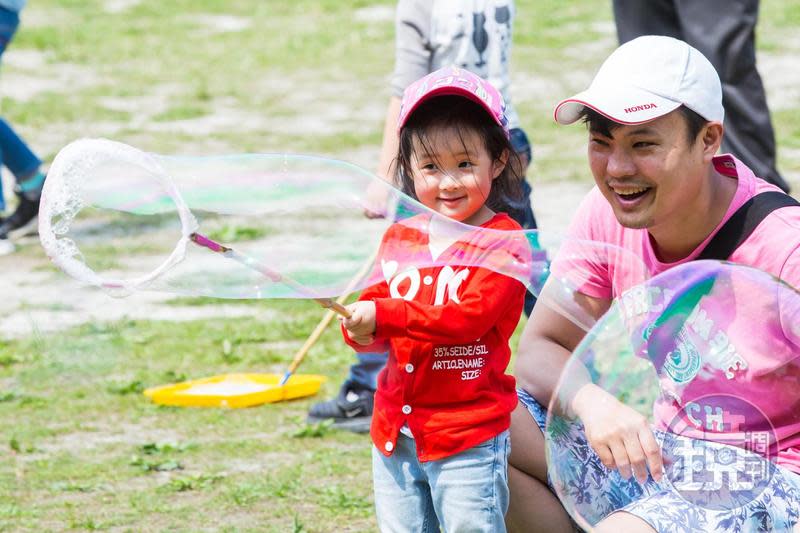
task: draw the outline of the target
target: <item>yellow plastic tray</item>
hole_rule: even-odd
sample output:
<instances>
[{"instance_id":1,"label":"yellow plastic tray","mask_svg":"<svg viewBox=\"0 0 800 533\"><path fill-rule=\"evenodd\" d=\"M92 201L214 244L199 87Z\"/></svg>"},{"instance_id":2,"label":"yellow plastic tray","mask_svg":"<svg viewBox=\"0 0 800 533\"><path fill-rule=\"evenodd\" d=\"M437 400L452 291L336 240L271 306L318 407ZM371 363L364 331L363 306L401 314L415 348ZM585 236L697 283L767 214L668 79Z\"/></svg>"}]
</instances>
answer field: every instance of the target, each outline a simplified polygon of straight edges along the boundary
<instances>
[{"instance_id":1,"label":"yellow plastic tray","mask_svg":"<svg viewBox=\"0 0 800 533\"><path fill-rule=\"evenodd\" d=\"M219 375L190 381L149 388L142 393L155 403L163 405L194 407L217 407L240 408L316 395L326 378L319 375L292 375L284 386L279 386L282 375L274 374L238 373Z\"/></svg>"}]
</instances>

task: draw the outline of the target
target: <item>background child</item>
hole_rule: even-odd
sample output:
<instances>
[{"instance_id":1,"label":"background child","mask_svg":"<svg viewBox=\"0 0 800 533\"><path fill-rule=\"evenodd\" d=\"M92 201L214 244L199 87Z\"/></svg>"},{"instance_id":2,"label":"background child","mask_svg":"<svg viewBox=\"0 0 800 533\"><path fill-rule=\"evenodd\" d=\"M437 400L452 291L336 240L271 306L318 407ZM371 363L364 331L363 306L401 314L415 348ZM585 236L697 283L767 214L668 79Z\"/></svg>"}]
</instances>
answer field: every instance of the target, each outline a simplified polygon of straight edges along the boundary
<instances>
[{"instance_id":1,"label":"background child","mask_svg":"<svg viewBox=\"0 0 800 533\"><path fill-rule=\"evenodd\" d=\"M518 230L521 226L504 213L496 213L518 198L519 181L508 158L515 157L509 139L503 101L497 90L484 80L465 70L449 67L423 77L405 90L399 120L400 140L396 170L404 191L438 214L465 224L459 237L448 237L443 227L454 225L425 213L390 226L377 257L387 280L366 290L350 308L353 317L343 320L346 341L359 351L390 350L387 365L379 375L372 423L374 488L377 518L382 531L439 531L440 523L445 531L505 531L504 515L508 505L507 470L509 416L516 404L514 377L504 374L510 358L509 340L519 320L526 290L520 282L463 260L479 248L469 241L470 234L485 242L484 232L470 230L470 226L503 230ZM518 249L507 250L522 262L531 260L524 237ZM397 269L384 267L396 262Z\"/></svg>"}]
</instances>

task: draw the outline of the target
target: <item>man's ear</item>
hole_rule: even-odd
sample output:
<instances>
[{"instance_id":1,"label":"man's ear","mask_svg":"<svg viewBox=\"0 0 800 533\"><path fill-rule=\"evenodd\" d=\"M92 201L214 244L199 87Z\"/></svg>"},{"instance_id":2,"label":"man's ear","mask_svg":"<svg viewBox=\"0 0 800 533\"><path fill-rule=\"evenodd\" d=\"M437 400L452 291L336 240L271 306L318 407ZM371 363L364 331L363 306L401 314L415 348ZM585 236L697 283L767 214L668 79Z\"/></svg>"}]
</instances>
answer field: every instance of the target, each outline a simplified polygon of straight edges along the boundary
<instances>
[{"instance_id":1,"label":"man's ear","mask_svg":"<svg viewBox=\"0 0 800 533\"><path fill-rule=\"evenodd\" d=\"M703 158L705 162L710 162L718 151L721 145L724 132L724 127L722 123L717 121L713 121L706 124L700 134L700 137L702 142Z\"/></svg>"},{"instance_id":2,"label":"man's ear","mask_svg":"<svg viewBox=\"0 0 800 533\"><path fill-rule=\"evenodd\" d=\"M492 173L492 179L495 179L499 177L505 168L508 163L509 157L509 150L504 150L498 158L493 162Z\"/></svg>"}]
</instances>

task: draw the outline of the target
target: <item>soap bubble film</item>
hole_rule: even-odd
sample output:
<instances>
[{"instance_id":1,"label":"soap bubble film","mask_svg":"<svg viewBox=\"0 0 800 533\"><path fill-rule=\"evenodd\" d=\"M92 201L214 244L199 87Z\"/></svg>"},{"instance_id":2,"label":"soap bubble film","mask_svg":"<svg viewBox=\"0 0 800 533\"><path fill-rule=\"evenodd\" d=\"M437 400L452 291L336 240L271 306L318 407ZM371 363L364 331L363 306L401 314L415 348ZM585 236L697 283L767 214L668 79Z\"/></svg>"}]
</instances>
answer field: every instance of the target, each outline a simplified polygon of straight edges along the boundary
<instances>
[{"instance_id":1,"label":"soap bubble film","mask_svg":"<svg viewBox=\"0 0 800 533\"><path fill-rule=\"evenodd\" d=\"M733 512L749 505L760 505L769 498L780 476L780 467L800 468L796 451L800 438L800 366L800 295L794 288L757 269L716 261L695 261L676 267L626 291L588 333L569 360L549 405L546 436L549 470L555 490L571 516L583 527L589 528L630 499L649 501L682 501L713 512ZM641 413L648 421L661 448L665 474L658 484L650 477L642 485L633 477L623 481L617 472L588 472L589 455L593 453L583 441L583 424L573 412L571 402L576 392L590 383L602 388L619 402ZM609 475L614 481L615 491L599 491Z\"/></svg>"}]
</instances>

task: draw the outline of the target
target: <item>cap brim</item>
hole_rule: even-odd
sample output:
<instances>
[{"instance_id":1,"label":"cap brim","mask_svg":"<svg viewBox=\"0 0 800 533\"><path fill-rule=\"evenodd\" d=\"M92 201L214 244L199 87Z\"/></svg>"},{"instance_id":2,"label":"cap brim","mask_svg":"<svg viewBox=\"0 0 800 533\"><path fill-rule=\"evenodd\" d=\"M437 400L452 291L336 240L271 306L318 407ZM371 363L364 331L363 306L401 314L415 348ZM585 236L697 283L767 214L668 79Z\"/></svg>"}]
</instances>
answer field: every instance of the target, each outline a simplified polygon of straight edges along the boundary
<instances>
[{"instance_id":1,"label":"cap brim","mask_svg":"<svg viewBox=\"0 0 800 533\"><path fill-rule=\"evenodd\" d=\"M681 103L635 87L616 87L604 89L591 88L559 102L554 111L554 119L560 124L566 125L576 122L580 117L584 107L588 107L611 120L620 124L631 125L648 122L666 114L680 107Z\"/></svg>"},{"instance_id":2,"label":"cap brim","mask_svg":"<svg viewBox=\"0 0 800 533\"><path fill-rule=\"evenodd\" d=\"M507 133L508 127L501 122L490 107L473 93L469 90L451 86L444 86L444 87L433 89L418 100L406 111L405 110L399 122L398 120L397 131L399 132L416 109L425 102L435 97L442 96L452 95L465 97L481 106L488 114L493 121L502 127Z\"/></svg>"}]
</instances>

